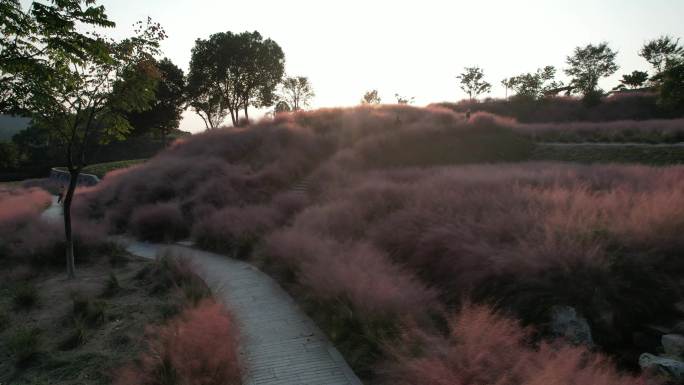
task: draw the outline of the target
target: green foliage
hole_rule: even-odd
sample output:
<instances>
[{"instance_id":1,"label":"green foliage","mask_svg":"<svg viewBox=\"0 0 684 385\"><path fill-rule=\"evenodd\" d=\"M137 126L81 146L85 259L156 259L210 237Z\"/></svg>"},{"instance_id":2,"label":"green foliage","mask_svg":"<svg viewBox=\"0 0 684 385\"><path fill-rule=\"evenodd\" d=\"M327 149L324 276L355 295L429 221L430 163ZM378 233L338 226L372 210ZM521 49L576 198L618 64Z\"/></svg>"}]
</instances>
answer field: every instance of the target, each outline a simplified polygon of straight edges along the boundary
<instances>
[{"instance_id":1,"label":"green foliage","mask_svg":"<svg viewBox=\"0 0 684 385\"><path fill-rule=\"evenodd\" d=\"M374 89L373 90L367 91L364 95L361 101L361 104L374 105L378 105L381 103L381 99L378 94L378 90Z\"/></svg>"},{"instance_id":2,"label":"green foliage","mask_svg":"<svg viewBox=\"0 0 684 385\"><path fill-rule=\"evenodd\" d=\"M155 95L155 99L151 104L149 109L142 111L135 111L129 112L126 116L133 129L132 135L144 135L157 134L164 138L168 136L173 129L177 129L180 123L182 113L184 109L185 97L185 79L183 71L168 59L165 58L160 61L156 61L155 65L159 74L159 80L156 86Z\"/></svg>"},{"instance_id":3,"label":"green foliage","mask_svg":"<svg viewBox=\"0 0 684 385\"><path fill-rule=\"evenodd\" d=\"M659 79L661 83L659 87L660 93L659 103L669 110L684 111L684 58L679 62L671 62L668 66L662 73Z\"/></svg>"},{"instance_id":4,"label":"green foliage","mask_svg":"<svg viewBox=\"0 0 684 385\"><path fill-rule=\"evenodd\" d=\"M637 89L643 87L646 82L647 82L649 77L647 72L642 71L638 71L634 70L631 74L624 74L620 81L621 85L616 88L621 89L628 88L633 89Z\"/></svg>"},{"instance_id":5,"label":"green foliage","mask_svg":"<svg viewBox=\"0 0 684 385\"><path fill-rule=\"evenodd\" d=\"M315 95L312 87L307 77L299 76L297 77L286 77L282 83L280 99L286 102L294 112L302 109L302 107L309 105L310 101Z\"/></svg>"},{"instance_id":6,"label":"green foliage","mask_svg":"<svg viewBox=\"0 0 684 385\"><path fill-rule=\"evenodd\" d=\"M20 153L17 147L14 143L9 142L0 142L0 169L5 169L17 167L20 162Z\"/></svg>"},{"instance_id":7,"label":"green foliage","mask_svg":"<svg viewBox=\"0 0 684 385\"><path fill-rule=\"evenodd\" d=\"M599 92L598 83L601 78L610 76L616 72L619 68L615 61L617 52L612 50L605 41L597 45L591 44L584 47L576 47L572 55L567 57L567 63L569 67L564 72L572 78L571 87L577 92L586 97L592 97Z\"/></svg>"},{"instance_id":8,"label":"green foliage","mask_svg":"<svg viewBox=\"0 0 684 385\"><path fill-rule=\"evenodd\" d=\"M19 327L10 334L7 339L6 345L14 360L17 366L23 366L29 362L40 350L41 340L40 335L41 331L37 328Z\"/></svg>"},{"instance_id":9,"label":"green foliage","mask_svg":"<svg viewBox=\"0 0 684 385\"><path fill-rule=\"evenodd\" d=\"M491 84L485 81L484 80L484 75L483 70L479 67L465 67L464 72L457 76L461 83L460 88L465 92L466 92L471 100L481 94L489 92L491 89Z\"/></svg>"},{"instance_id":10,"label":"green foliage","mask_svg":"<svg viewBox=\"0 0 684 385\"><path fill-rule=\"evenodd\" d=\"M563 83L554 80L556 72L555 66L548 66L539 69L534 73L525 73L505 80L501 83L515 91L518 97L534 100L538 100L558 89L563 87Z\"/></svg>"},{"instance_id":11,"label":"green foliage","mask_svg":"<svg viewBox=\"0 0 684 385\"><path fill-rule=\"evenodd\" d=\"M234 126L238 125L240 117L240 110L244 110L245 118L248 118L247 111L250 105L257 107L267 107L273 105L275 97L274 93L284 74L284 54L279 45L271 39L265 39L256 31L236 34L229 32L212 34L207 40L198 39L193 47L187 88L189 104L204 121L207 129L217 128L229 113Z\"/></svg>"},{"instance_id":12,"label":"green foliage","mask_svg":"<svg viewBox=\"0 0 684 385\"><path fill-rule=\"evenodd\" d=\"M670 36L664 35L650 41L645 44L638 54L652 65L656 73L656 75L661 73L672 61L676 61L684 55L684 48L679 45L679 39Z\"/></svg>"}]
</instances>

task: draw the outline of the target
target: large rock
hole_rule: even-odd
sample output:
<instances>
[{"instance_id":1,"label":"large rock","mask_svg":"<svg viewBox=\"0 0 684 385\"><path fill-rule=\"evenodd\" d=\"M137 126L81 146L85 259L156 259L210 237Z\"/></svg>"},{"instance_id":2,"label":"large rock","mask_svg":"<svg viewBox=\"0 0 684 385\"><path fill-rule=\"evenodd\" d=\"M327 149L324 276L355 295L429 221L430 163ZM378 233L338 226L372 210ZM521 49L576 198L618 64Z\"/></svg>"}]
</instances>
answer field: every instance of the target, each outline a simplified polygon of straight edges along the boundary
<instances>
[{"instance_id":1,"label":"large rock","mask_svg":"<svg viewBox=\"0 0 684 385\"><path fill-rule=\"evenodd\" d=\"M639 358L639 364L643 370L652 370L662 375L664 375L678 382L684 381L684 362L672 358L660 357L648 353L644 353Z\"/></svg>"},{"instance_id":2,"label":"large rock","mask_svg":"<svg viewBox=\"0 0 684 385\"><path fill-rule=\"evenodd\" d=\"M590 327L586 319L577 314L576 310L572 307L568 306L554 306L551 310L551 323L550 325L552 334L557 337L563 337L575 344L583 344L593 346L594 344Z\"/></svg>"},{"instance_id":3,"label":"large rock","mask_svg":"<svg viewBox=\"0 0 684 385\"><path fill-rule=\"evenodd\" d=\"M664 349L666 355L674 357L683 358L684 356L684 336L677 334L667 334L662 336L661 342Z\"/></svg>"}]
</instances>

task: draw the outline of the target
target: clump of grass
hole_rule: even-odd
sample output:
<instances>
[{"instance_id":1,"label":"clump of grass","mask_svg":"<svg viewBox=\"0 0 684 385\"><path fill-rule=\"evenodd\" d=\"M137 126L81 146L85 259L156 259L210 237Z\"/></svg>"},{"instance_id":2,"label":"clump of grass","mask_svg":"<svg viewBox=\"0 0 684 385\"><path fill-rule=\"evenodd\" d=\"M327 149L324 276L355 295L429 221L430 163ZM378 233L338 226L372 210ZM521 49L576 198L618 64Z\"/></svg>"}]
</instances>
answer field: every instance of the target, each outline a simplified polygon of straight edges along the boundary
<instances>
[{"instance_id":1,"label":"clump of grass","mask_svg":"<svg viewBox=\"0 0 684 385\"><path fill-rule=\"evenodd\" d=\"M30 362L40 350L41 339L40 338L40 329L36 328L20 327L9 336L6 343L9 351L13 358L16 366L20 367L24 366Z\"/></svg>"},{"instance_id":2,"label":"clump of grass","mask_svg":"<svg viewBox=\"0 0 684 385\"><path fill-rule=\"evenodd\" d=\"M136 279L145 280L154 284L150 290L152 294L165 294L174 289L181 294L184 300L195 307L201 300L211 297L211 291L204 281L196 274L190 260L186 258L179 257L169 253L164 253L157 258L154 263L143 268L136 275Z\"/></svg>"},{"instance_id":3,"label":"clump of grass","mask_svg":"<svg viewBox=\"0 0 684 385\"><path fill-rule=\"evenodd\" d=\"M85 320L79 317L74 317L73 320L72 329L66 339L60 344L59 348L62 350L70 350L82 345L86 343L88 339L88 329Z\"/></svg>"},{"instance_id":4,"label":"clump of grass","mask_svg":"<svg viewBox=\"0 0 684 385\"><path fill-rule=\"evenodd\" d=\"M109 276L105 282L105 286L103 291L102 296L107 297L112 297L121 290L121 287L118 279L115 273L111 272Z\"/></svg>"},{"instance_id":5,"label":"clump of grass","mask_svg":"<svg viewBox=\"0 0 684 385\"><path fill-rule=\"evenodd\" d=\"M17 286L14 291L12 300L14 305L15 309L20 310L28 310L37 306L39 302L39 292L35 285L28 283L24 283Z\"/></svg>"},{"instance_id":6,"label":"clump of grass","mask_svg":"<svg viewBox=\"0 0 684 385\"><path fill-rule=\"evenodd\" d=\"M83 320L88 326L96 326L104 324L106 319L106 312L107 304L105 301L95 300L83 296L79 294L75 294L73 297L73 314L74 318Z\"/></svg>"}]
</instances>

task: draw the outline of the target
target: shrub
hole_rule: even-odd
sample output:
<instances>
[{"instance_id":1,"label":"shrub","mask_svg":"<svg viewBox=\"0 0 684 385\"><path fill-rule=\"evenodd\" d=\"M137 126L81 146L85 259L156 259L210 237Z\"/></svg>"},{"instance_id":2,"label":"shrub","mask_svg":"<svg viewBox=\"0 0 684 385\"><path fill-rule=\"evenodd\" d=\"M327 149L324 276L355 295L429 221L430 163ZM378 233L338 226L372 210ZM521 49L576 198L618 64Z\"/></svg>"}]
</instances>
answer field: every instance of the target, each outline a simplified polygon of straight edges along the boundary
<instances>
[{"instance_id":1,"label":"shrub","mask_svg":"<svg viewBox=\"0 0 684 385\"><path fill-rule=\"evenodd\" d=\"M170 241L182 238L187 235L188 226L178 205L172 202L141 206L135 210L130 220L131 228L132 232L141 239L152 241Z\"/></svg>"},{"instance_id":2,"label":"shrub","mask_svg":"<svg viewBox=\"0 0 684 385\"><path fill-rule=\"evenodd\" d=\"M165 252L156 258L155 262L142 269L136 276L139 279L144 279L153 284L152 293L165 293L172 289L177 291L183 296L184 300L192 305L196 305L204 299L211 297L211 291L204 281L198 276L192 263L188 258L179 257L168 252Z\"/></svg>"},{"instance_id":3,"label":"shrub","mask_svg":"<svg viewBox=\"0 0 684 385\"><path fill-rule=\"evenodd\" d=\"M384 377L387 384L432 384L436 385L499 384L503 385L538 384L599 384L642 385L647 383L645 378L618 374L611 362L604 357L581 348L543 342L536 347L529 345L531 331L521 328L517 322L493 312L485 306L465 305L458 314L451 319L448 336L426 333L416 330L406 332L401 342L388 348L391 352L392 361L387 366Z\"/></svg>"},{"instance_id":4,"label":"shrub","mask_svg":"<svg viewBox=\"0 0 684 385\"><path fill-rule=\"evenodd\" d=\"M238 353L239 336L235 322L229 313L220 304L210 301L204 301L193 309L188 309L165 325L149 330L148 351L141 356L138 362L126 366L116 380L116 384L126 385L149 384L221 385L241 384L242 366Z\"/></svg>"},{"instance_id":5,"label":"shrub","mask_svg":"<svg viewBox=\"0 0 684 385\"><path fill-rule=\"evenodd\" d=\"M41 332L40 330L35 328L19 327L8 336L7 342L7 347L17 366L23 366L30 362L40 350L41 340L40 336Z\"/></svg>"}]
</instances>

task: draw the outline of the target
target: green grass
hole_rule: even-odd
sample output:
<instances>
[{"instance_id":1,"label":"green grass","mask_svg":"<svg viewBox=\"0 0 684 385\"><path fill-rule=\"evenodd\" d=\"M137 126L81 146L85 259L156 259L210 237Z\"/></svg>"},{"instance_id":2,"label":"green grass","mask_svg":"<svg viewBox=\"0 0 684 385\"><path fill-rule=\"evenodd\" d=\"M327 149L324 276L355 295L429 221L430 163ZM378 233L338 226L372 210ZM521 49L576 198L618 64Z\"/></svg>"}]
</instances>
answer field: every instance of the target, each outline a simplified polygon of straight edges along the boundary
<instances>
[{"instance_id":1,"label":"green grass","mask_svg":"<svg viewBox=\"0 0 684 385\"><path fill-rule=\"evenodd\" d=\"M654 165L661 165L680 164L684 163L684 146L672 145L628 145L610 144L606 145L596 144L571 144L557 145L539 143L532 154L532 160L543 161L555 161L585 163L630 163Z\"/></svg>"},{"instance_id":2,"label":"green grass","mask_svg":"<svg viewBox=\"0 0 684 385\"><path fill-rule=\"evenodd\" d=\"M102 163L95 164L87 166L82 170L83 173L92 174L99 178L103 178L105 174L111 171L119 169L126 168L139 164L143 163L148 159L135 159L131 160L126 160L110 162ZM60 170L66 171L66 167L56 167Z\"/></svg>"}]
</instances>

